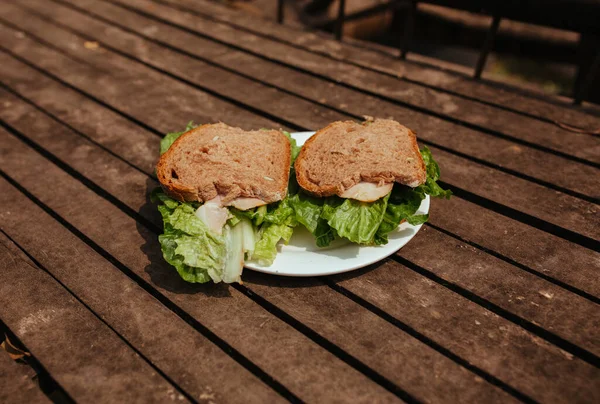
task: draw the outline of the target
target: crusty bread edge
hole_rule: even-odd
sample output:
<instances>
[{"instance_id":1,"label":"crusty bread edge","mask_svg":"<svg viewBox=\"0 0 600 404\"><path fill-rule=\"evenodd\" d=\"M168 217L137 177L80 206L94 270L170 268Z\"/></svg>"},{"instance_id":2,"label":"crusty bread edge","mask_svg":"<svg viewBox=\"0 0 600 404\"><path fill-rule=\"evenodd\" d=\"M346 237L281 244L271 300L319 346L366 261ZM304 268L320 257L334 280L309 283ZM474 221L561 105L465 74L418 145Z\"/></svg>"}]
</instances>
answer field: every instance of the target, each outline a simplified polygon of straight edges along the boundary
<instances>
[{"instance_id":1,"label":"crusty bread edge","mask_svg":"<svg viewBox=\"0 0 600 404\"><path fill-rule=\"evenodd\" d=\"M162 189L169 197L183 202L186 201L198 201L198 191L191 188L186 188L173 184L170 180L170 176L166 175L167 167L167 161L177 148L173 147L185 137L202 128L214 124L205 124L192 129L191 129L180 136L173 142L167 151L160 156L156 166L156 174Z\"/></svg>"},{"instance_id":2,"label":"crusty bread edge","mask_svg":"<svg viewBox=\"0 0 600 404\"><path fill-rule=\"evenodd\" d=\"M309 181L309 180L305 174L307 170L303 170L303 166L307 151L314 140L333 125L357 122L349 120L347 121L336 121L319 130L305 142L297 157L294 165L297 182L302 189L315 196L322 197L331 196L337 194L339 185L334 185L322 187L316 185ZM410 137L413 149L419 157L421 165L422 171L424 174L421 183L424 183L426 179L426 169L425 164L420 153L415 133L410 129L401 124L399 124L407 129ZM366 121L360 124L364 126L368 121Z\"/></svg>"},{"instance_id":3,"label":"crusty bread edge","mask_svg":"<svg viewBox=\"0 0 600 404\"><path fill-rule=\"evenodd\" d=\"M329 196L335 194L337 190L335 186L325 187L319 187L311 182L309 180L303 167L305 159L311 144L315 139L332 126L341 123L346 123L354 121L336 121L319 130L306 141L302 147L298 155L294 164L295 173L297 181L300 187L311 194L320 197Z\"/></svg>"},{"instance_id":4,"label":"crusty bread edge","mask_svg":"<svg viewBox=\"0 0 600 404\"><path fill-rule=\"evenodd\" d=\"M170 177L166 175L167 167L167 162L171 155L177 149L174 146L184 138L205 127L215 125L214 123L201 125L186 132L177 138L165 153L161 155L156 166L156 174L162 189L168 196L179 201L184 202L194 201L205 202L199 198L199 191L193 188L188 188L173 184L169 179ZM285 139L287 144L290 145L287 149L285 158L286 164L286 169L282 170L283 174L281 180L284 185L281 191L281 200L285 198L287 194L289 179L291 159L291 146L288 138L281 130L271 129L277 132ZM276 201L270 201L269 203L278 202Z\"/></svg>"}]
</instances>

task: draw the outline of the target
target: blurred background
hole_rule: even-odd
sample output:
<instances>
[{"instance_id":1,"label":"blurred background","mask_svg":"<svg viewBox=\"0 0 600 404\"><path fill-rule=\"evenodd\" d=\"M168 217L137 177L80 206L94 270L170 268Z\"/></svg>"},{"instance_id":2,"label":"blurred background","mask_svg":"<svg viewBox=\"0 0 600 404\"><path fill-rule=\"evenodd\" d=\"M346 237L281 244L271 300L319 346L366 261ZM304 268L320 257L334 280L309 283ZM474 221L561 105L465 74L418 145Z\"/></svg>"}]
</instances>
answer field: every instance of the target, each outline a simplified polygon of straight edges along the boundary
<instances>
[{"instance_id":1,"label":"blurred background","mask_svg":"<svg viewBox=\"0 0 600 404\"><path fill-rule=\"evenodd\" d=\"M215 0L246 12L275 20L278 14L278 6L282 6L284 24L308 27L336 34L346 41L359 40L358 44L374 48L382 52L400 56L402 50L406 59L424 62L485 79L540 93L600 103L600 55L600 0L523 0L519 1L479 0L427 0L423 1L377 0L283 0L280 5L278 0ZM341 1L343 1L343 19L337 20Z\"/></svg>"}]
</instances>

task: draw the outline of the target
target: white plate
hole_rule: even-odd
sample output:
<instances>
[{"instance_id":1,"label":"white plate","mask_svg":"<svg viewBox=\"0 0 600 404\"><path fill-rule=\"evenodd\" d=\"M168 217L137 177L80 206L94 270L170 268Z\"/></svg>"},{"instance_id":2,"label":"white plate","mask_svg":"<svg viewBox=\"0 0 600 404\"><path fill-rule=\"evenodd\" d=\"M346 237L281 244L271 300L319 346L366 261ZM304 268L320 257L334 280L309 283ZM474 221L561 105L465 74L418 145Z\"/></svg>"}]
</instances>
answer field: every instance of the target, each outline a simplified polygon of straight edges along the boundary
<instances>
[{"instance_id":1,"label":"white plate","mask_svg":"<svg viewBox=\"0 0 600 404\"><path fill-rule=\"evenodd\" d=\"M325 248L317 248L312 235L301 225L295 228L294 233L288 245L280 245L278 254L273 264L268 267L264 267L250 261L245 263L245 267L256 271L278 275L300 277L330 275L349 271L364 267L381 260L396 252L414 237L422 225L413 226L407 223L403 223L394 231L389 234L389 243L383 246L360 246L344 240L336 240L329 246ZM292 137L297 140L298 145L301 145L316 132L299 132L292 133ZM423 201L417 213L422 214L428 213L430 200L428 195Z\"/></svg>"}]
</instances>

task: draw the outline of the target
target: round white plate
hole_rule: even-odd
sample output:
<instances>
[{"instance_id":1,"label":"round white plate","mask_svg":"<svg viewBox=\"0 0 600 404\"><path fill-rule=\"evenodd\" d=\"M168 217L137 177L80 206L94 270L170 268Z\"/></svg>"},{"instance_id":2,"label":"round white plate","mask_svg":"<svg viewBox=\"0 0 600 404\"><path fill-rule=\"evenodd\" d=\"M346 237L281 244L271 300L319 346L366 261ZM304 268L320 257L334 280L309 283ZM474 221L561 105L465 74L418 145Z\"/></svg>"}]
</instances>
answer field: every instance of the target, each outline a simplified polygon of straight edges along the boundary
<instances>
[{"instance_id":1,"label":"round white plate","mask_svg":"<svg viewBox=\"0 0 600 404\"><path fill-rule=\"evenodd\" d=\"M257 271L272 274L297 277L330 275L349 271L364 267L381 260L396 252L414 237L422 225L413 226L405 222L394 231L389 234L389 243L382 246L360 246L338 238L329 246L325 248L316 247L313 236L301 224L294 229L294 233L288 245L277 246L279 251L273 264L268 267L264 267L250 261L245 263L245 267ZM301 145L316 132L299 132L291 134L298 144ZM430 200L429 195L423 201L417 213L422 214L428 213Z\"/></svg>"}]
</instances>

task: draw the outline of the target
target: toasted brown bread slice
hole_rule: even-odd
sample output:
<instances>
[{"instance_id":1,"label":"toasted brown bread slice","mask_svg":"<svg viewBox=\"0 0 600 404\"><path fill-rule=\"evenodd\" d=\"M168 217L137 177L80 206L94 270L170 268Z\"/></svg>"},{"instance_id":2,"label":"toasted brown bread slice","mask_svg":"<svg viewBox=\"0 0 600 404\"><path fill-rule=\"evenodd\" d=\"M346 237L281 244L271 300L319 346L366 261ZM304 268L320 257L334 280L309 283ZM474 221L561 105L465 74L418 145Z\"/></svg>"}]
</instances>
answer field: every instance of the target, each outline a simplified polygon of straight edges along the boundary
<instances>
[{"instance_id":1,"label":"toasted brown bread slice","mask_svg":"<svg viewBox=\"0 0 600 404\"><path fill-rule=\"evenodd\" d=\"M426 169L413 132L395 121L386 119L378 119L371 122L357 123L353 121L335 122L320 130L305 143L295 163L295 169L298 183L305 190L312 194L323 197L336 194L340 195L346 190L361 182L376 183L380 185L396 182L412 187L423 184L426 179Z\"/></svg>"},{"instance_id":2,"label":"toasted brown bread slice","mask_svg":"<svg viewBox=\"0 0 600 404\"><path fill-rule=\"evenodd\" d=\"M286 196L289 177L289 169L291 158L289 141L282 132L274 130L245 131L241 129L219 123L200 126L181 135L161 157L156 168L157 176L162 187L169 196L180 201L197 201L206 202L220 195L225 205L237 198L257 198L267 203L279 201Z\"/></svg>"}]
</instances>

